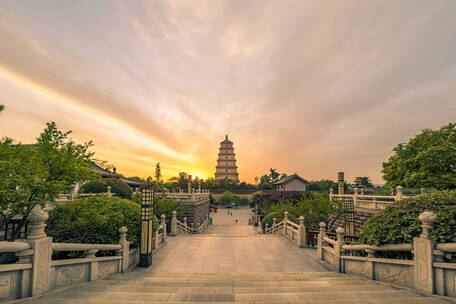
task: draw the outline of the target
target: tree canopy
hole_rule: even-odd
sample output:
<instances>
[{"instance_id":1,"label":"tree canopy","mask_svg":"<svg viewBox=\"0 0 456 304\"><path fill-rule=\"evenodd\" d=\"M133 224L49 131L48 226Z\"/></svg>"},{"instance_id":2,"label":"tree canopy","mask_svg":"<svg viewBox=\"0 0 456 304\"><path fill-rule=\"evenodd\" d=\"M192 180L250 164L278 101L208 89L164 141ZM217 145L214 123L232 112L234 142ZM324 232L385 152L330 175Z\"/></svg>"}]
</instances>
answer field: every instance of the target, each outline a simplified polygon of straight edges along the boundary
<instances>
[{"instance_id":1,"label":"tree canopy","mask_svg":"<svg viewBox=\"0 0 456 304\"><path fill-rule=\"evenodd\" d=\"M90 167L90 162L93 155L88 149L93 143L78 144L69 138L70 132L63 132L58 129L55 123L51 121L37 139L36 143L32 145L17 144L10 138L0 139L0 214L7 223L15 216L20 215L22 220L16 227L11 238L14 239L18 237L28 215L36 205L44 207L46 203L53 203L60 193L66 192L73 183L94 179L96 175Z\"/></svg>"},{"instance_id":2,"label":"tree canopy","mask_svg":"<svg viewBox=\"0 0 456 304\"><path fill-rule=\"evenodd\" d=\"M362 177L360 176L355 178L353 186L354 188L363 189L372 188L373 186L373 185L370 178L366 176Z\"/></svg>"},{"instance_id":3,"label":"tree canopy","mask_svg":"<svg viewBox=\"0 0 456 304\"><path fill-rule=\"evenodd\" d=\"M402 143L396 146L393 150L395 154L390 157L388 161L383 163L383 177L386 181L389 187L395 187L399 185L406 187L417 188L423 188L434 187L438 189L456 189L456 123L451 123L436 130L426 129L406 143Z\"/></svg>"}]
</instances>

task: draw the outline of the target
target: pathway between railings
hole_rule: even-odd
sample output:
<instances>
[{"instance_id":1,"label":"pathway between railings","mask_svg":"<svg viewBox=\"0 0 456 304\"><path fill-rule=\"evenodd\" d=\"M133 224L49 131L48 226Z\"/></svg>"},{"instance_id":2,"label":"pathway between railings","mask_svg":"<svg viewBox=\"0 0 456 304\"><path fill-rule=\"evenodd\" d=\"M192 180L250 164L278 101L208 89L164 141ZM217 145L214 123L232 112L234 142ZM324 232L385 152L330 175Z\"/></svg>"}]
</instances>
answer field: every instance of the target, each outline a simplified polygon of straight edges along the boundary
<instances>
[{"instance_id":1,"label":"pathway between railings","mask_svg":"<svg viewBox=\"0 0 456 304\"><path fill-rule=\"evenodd\" d=\"M350 303L449 303L445 300L437 297L423 296L408 290L328 271L316 262L316 249L299 248L292 242L279 235L265 235L257 233L254 227L247 225L251 210L246 209L221 209L213 217L213 224L202 234L181 235L168 238L166 244L153 256L153 264L149 269L139 268L123 274L112 275L106 278L61 290L56 290L40 298L30 299L21 302L25 303L70 304L95 303L103 304L114 303L212 303Z\"/></svg>"}]
</instances>

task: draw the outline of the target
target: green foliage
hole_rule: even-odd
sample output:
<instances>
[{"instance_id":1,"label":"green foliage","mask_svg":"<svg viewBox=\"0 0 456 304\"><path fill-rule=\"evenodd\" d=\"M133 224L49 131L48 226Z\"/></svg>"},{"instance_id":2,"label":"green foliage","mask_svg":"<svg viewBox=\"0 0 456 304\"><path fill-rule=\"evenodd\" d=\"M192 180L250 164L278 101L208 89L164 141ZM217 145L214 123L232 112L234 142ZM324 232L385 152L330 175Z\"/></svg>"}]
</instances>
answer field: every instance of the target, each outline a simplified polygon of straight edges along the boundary
<instances>
[{"instance_id":1,"label":"green foliage","mask_svg":"<svg viewBox=\"0 0 456 304\"><path fill-rule=\"evenodd\" d=\"M401 143L392 150L396 153L383 163L383 174L388 186L393 187L400 185L405 187L420 188L425 188L434 187L438 189L456 189L456 123L451 123L436 130L425 129L420 134L411 139L408 143Z\"/></svg>"},{"instance_id":2,"label":"green foliage","mask_svg":"<svg viewBox=\"0 0 456 304\"><path fill-rule=\"evenodd\" d=\"M265 214L280 213L287 211L296 218L304 216L306 227L309 229L318 229L319 223L323 221L328 224L328 229L331 229L336 221L343 213L343 206L342 202L335 200L330 200L328 195L324 193L313 193L308 196L302 196L297 200L292 201L284 199L273 205L270 205L265 208Z\"/></svg>"},{"instance_id":3,"label":"green foliage","mask_svg":"<svg viewBox=\"0 0 456 304\"><path fill-rule=\"evenodd\" d=\"M245 197L241 197L238 203L240 204L238 205L245 206L249 205L249 199Z\"/></svg>"},{"instance_id":4,"label":"green foliage","mask_svg":"<svg viewBox=\"0 0 456 304\"><path fill-rule=\"evenodd\" d=\"M109 186L111 186L111 192L116 195L122 198L130 199L132 197L133 191L130 186L120 181L116 180L109 180L105 183Z\"/></svg>"},{"instance_id":5,"label":"green foliage","mask_svg":"<svg viewBox=\"0 0 456 304\"><path fill-rule=\"evenodd\" d=\"M0 111L1 113L4 109L5 108L3 104L0 104Z\"/></svg>"},{"instance_id":6,"label":"green foliage","mask_svg":"<svg viewBox=\"0 0 456 304\"><path fill-rule=\"evenodd\" d=\"M273 190L274 188L274 183L287 176L285 173L279 173L276 169L270 168L269 173L269 174L261 176L260 181L258 188L262 190Z\"/></svg>"},{"instance_id":7,"label":"green foliage","mask_svg":"<svg viewBox=\"0 0 456 304\"><path fill-rule=\"evenodd\" d=\"M68 137L71 132L59 131L55 123L51 121L37 139L36 144L31 145L13 144L13 140L6 138L0 139L0 213L6 222L15 216L19 216L23 219L16 228L12 236L13 240L18 237L28 215L36 205L44 206L48 202L53 203L59 194L64 192L74 183L93 179L97 176L90 167L91 159L93 155L88 149L93 143L77 144Z\"/></svg>"},{"instance_id":8,"label":"green foliage","mask_svg":"<svg viewBox=\"0 0 456 304\"><path fill-rule=\"evenodd\" d=\"M365 244L377 245L386 244L411 243L414 237L420 236L421 231L420 222L418 217L421 212L428 211L432 211L437 215L437 219L433 227L430 231L430 238L438 242L451 242L456 236L456 190L450 191L436 191L428 194L424 194L405 199L387 208L371 218L367 222L361 230L359 242Z\"/></svg>"},{"instance_id":9,"label":"green foliage","mask_svg":"<svg viewBox=\"0 0 456 304\"><path fill-rule=\"evenodd\" d=\"M107 191L107 185L105 181L100 179L101 180L97 180L88 182L81 186L80 190L79 188L79 193L106 193Z\"/></svg>"},{"instance_id":10,"label":"green foliage","mask_svg":"<svg viewBox=\"0 0 456 304\"><path fill-rule=\"evenodd\" d=\"M337 183L331 180L321 179L323 180L317 181L312 181L308 184L307 189L310 191L316 191L329 192L330 188L337 189Z\"/></svg>"},{"instance_id":11,"label":"green foliage","mask_svg":"<svg viewBox=\"0 0 456 304\"><path fill-rule=\"evenodd\" d=\"M240 201L240 197L239 196L232 193L233 192L225 191L219 198L219 202L223 203L221 204L233 203L237 203Z\"/></svg>"},{"instance_id":12,"label":"green foliage","mask_svg":"<svg viewBox=\"0 0 456 304\"><path fill-rule=\"evenodd\" d=\"M359 189L366 189L374 187L369 177L365 176L363 177L356 177L354 182L353 187L355 187Z\"/></svg>"},{"instance_id":13,"label":"green foliage","mask_svg":"<svg viewBox=\"0 0 456 304\"><path fill-rule=\"evenodd\" d=\"M47 234L52 237L54 242L75 243L117 244L119 241L119 228L125 225L128 229L127 238L134 248L139 243L140 206L134 202L116 197L100 196L89 197L79 200L73 201L58 205L50 211L46 229Z\"/></svg>"},{"instance_id":14,"label":"green foliage","mask_svg":"<svg viewBox=\"0 0 456 304\"><path fill-rule=\"evenodd\" d=\"M177 200L172 199L164 197L159 197L155 199L153 212L154 212L155 217L160 218L162 214L165 214L167 219L171 219L172 217L172 212L175 211L177 212L177 217L181 218L182 217L184 216L185 207L179 204Z\"/></svg>"},{"instance_id":15,"label":"green foliage","mask_svg":"<svg viewBox=\"0 0 456 304\"><path fill-rule=\"evenodd\" d=\"M155 172L155 180L156 182L160 182L161 180L161 169L159 161L156 165Z\"/></svg>"}]
</instances>

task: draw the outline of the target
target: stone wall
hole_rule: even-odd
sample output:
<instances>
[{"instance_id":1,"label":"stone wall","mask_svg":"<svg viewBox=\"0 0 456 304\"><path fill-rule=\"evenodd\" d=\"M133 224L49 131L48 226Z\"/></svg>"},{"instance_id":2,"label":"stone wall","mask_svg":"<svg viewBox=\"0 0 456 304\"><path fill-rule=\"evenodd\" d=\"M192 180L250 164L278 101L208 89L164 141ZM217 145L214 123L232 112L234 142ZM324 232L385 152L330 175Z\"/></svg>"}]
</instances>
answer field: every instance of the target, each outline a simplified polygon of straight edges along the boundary
<instances>
[{"instance_id":1,"label":"stone wall","mask_svg":"<svg viewBox=\"0 0 456 304\"><path fill-rule=\"evenodd\" d=\"M367 221L367 220L380 211L382 210L380 209L371 209L356 207L353 214L354 218L354 233L355 235L359 235L361 229ZM333 227L335 230L337 227L341 227L345 228L345 220L343 219L338 219Z\"/></svg>"},{"instance_id":2,"label":"stone wall","mask_svg":"<svg viewBox=\"0 0 456 304\"><path fill-rule=\"evenodd\" d=\"M196 202L182 202L181 205L185 206L185 209L184 216L187 217L187 223L191 224L191 223L195 224L197 221L200 225L208 216L209 212L209 199L205 200Z\"/></svg>"}]
</instances>

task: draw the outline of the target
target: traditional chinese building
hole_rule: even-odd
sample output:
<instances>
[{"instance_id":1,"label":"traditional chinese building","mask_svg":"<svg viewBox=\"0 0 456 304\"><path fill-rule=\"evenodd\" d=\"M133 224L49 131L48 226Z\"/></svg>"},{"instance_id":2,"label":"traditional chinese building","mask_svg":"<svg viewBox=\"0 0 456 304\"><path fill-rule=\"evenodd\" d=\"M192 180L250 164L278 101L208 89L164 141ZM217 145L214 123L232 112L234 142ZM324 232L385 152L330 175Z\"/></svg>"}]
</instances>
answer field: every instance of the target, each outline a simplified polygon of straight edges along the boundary
<instances>
[{"instance_id":1,"label":"traditional chinese building","mask_svg":"<svg viewBox=\"0 0 456 304\"><path fill-rule=\"evenodd\" d=\"M215 176L215 180L228 180L238 182L239 178L237 170L236 161L233 144L233 142L228 139L228 135L227 134L225 140L220 143L220 147L218 155L216 170Z\"/></svg>"}]
</instances>

